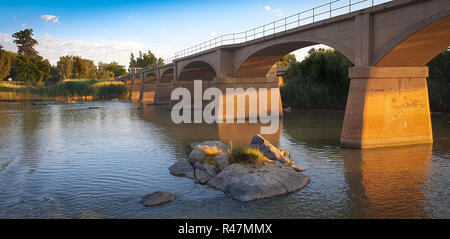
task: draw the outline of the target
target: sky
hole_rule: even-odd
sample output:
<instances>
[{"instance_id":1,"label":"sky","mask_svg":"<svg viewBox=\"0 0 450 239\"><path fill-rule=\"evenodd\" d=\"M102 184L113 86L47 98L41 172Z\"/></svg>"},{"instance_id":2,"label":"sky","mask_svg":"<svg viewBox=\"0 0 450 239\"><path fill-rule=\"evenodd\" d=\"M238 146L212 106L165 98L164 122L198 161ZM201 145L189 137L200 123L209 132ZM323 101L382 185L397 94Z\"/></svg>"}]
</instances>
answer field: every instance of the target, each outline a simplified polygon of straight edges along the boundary
<instances>
[{"instance_id":1,"label":"sky","mask_svg":"<svg viewBox=\"0 0 450 239\"><path fill-rule=\"evenodd\" d=\"M265 24L328 2L329 0L199 0L186 1L172 0L155 0L151 1L135 0L120 1L114 0L98 0L94 1L78 0L50 0L46 1L36 0L31 1L19 0L1 0L0 5L0 43L6 50L17 51L11 35L19 30L30 28L34 29L34 37L38 40L39 44L36 48L43 57L48 59L55 65L60 56L69 55L78 55L95 61L107 63L115 61L123 65L128 66L131 51L136 54L140 50L144 52L150 50L158 57L168 58L173 56L176 52L224 34L244 31ZM303 49L295 52L297 58L303 58L309 49Z\"/></svg>"}]
</instances>

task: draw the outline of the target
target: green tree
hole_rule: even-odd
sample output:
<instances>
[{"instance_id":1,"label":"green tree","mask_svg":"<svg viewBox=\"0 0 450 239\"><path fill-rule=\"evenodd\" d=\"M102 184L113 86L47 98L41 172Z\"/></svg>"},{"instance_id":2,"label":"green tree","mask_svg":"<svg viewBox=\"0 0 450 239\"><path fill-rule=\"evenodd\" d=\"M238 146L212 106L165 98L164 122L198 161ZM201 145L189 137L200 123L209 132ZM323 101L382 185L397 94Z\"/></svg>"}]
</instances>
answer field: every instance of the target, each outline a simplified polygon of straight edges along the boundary
<instances>
[{"instance_id":1,"label":"green tree","mask_svg":"<svg viewBox=\"0 0 450 239\"><path fill-rule=\"evenodd\" d=\"M105 64L105 69L109 71L114 73L114 77L125 75L127 74L125 66L121 65L120 64L116 62L113 62L109 64Z\"/></svg>"},{"instance_id":2,"label":"green tree","mask_svg":"<svg viewBox=\"0 0 450 239\"><path fill-rule=\"evenodd\" d=\"M129 68L135 68L136 66L136 62L135 57L133 53L131 53L130 60Z\"/></svg>"},{"instance_id":3,"label":"green tree","mask_svg":"<svg viewBox=\"0 0 450 239\"><path fill-rule=\"evenodd\" d=\"M16 81L21 81L29 83L36 84L40 76L39 75L39 69L36 64L35 65L30 57L23 56L19 56L11 70L11 74L13 79Z\"/></svg>"},{"instance_id":4,"label":"green tree","mask_svg":"<svg viewBox=\"0 0 450 239\"><path fill-rule=\"evenodd\" d=\"M283 102L294 107L300 108L317 107L341 108L345 107L349 87L348 68L353 65L347 58L337 51L321 49L313 49L303 61L294 63L289 67L286 73L286 82L285 86L281 88Z\"/></svg>"},{"instance_id":5,"label":"green tree","mask_svg":"<svg viewBox=\"0 0 450 239\"><path fill-rule=\"evenodd\" d=\"M6 78L10 75L12 66L13 66L16 59L18 55L17 53L10 52L8 51L0 50L0 80L2 80Z\"/></svg>"},{"instance_id":6,"label":"green tree","mask_svg":"<svg viewBox=\"0 0 450 239\"><path fill-rule=\"evenodd\" d=\"M62 56L64 57L60 57L59 61L57 63L57 69L60 81L61 80L68 79L72 78L73 74L73 57L71 56Z\"/></svg>"},{"instance_id":7,"label":"green tree","mask_svg":"<svg viewBox=\"0 0 450 239\"><path fill-rule=\"evenodd\" d=\"M27 29L17 32L12 35L15 39L14 42L17 46L19 55L28 56L37 56L38 52L34 49L34 46L38 45L38 41L37 40L33 38L33 30L31 29Z\"/></svg>"},{"instance_id":8,"label":"green tree","mask_svg":"<svg viewBox=\"0 0 450 239\"><path fill-rule=\"evenodd\" d=\"M432 111L450 111L450 50L446 50L437 56L432 60L428 63L429 69L429 75L428 82L430 102L430 107Z\"/></svg>"},{"instance_id":9,"label":"green tree","mask_svg":"<svg viewBox=\"0 0 450 239\"><path fill-rule=\"evenodd\" d=\"M89 68L85 61L80 57L78 56L74 56L73 59L72 76L79 79L87 76L89 72Z\"/></svg>"},{"instance_id":10,"label":"green tree","mask_svg":"<svg viewBox=\"0 0 450 239\"><path fill-rule=\"evenodd\" d=\"M288 67L294 63L298 62L297 61L296 58L294 54L288 54L284 56L281 60L277 62L277 66L280 67Z\"/></svg>"},{"instance_id":11,"label":"green tree","mask_svg":"<svg viewBox=\"0 0 450 239\"><path fill-rule=\"evenodd\" d=\"M101 80L110 80L114 79L114 74L113 72L106 69L107 64L105 64L101 62L99 62L98 67L98 79Z\"/></svg>"}]
</instances>

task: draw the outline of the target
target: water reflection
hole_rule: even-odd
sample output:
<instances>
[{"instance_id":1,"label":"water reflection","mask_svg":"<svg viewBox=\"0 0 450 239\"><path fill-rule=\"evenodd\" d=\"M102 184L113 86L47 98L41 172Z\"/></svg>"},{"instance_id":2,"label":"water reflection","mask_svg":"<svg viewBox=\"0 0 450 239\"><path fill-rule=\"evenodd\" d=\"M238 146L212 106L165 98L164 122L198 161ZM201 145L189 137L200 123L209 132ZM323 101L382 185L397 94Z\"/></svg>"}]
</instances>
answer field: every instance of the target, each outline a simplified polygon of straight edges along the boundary
<instances>
[{"instance_id":1,"label":"water reflection","mask_svg":"<svg viewBox=\"0 0 450 239\"><path fill-rule=\"evenodd\" d=\"M423 217L430 214L429 209L426 204L426 196L430 189L427 187L431 172L430 171L432 148L431 144L398 147L369 149L361 150L341 150L341 154L346 170L346 178L349 186L348 195L361 201L353 206L352 214L356 217L375 218L404 218Z\"/></svg>"},{"instance_id":2,"label":"water reflection","mask_svg":"<svg viewBox=\"0 0 450 239\"><path fill-rule=\"evenodd\" d=\"M339 140L344 112L323 110L294 112L285 114L277 133L264 136L276 145L288 150L299 166L308 168L306 174L312 178L310 184L298 193L249 203L242 203L225 196L222 192L194 183L190 180L169 175L168 169L175 161L186 157L190 151L189 144L196 141L211 140L232 141L233 145L249 145L252 136L259 131L261 124L173 124L168 107L140 105L121 102L91 102L82 104L50 106L33 106L29 103L0 103L0 203L0 218L10 217L79 218L87 217L112 218L386 218L449 218L450 208L448 204L450 179L450 125L448 116L433 117L435 144L360 150L339 148ZM169 191L175 193L179 199L162 207L144 208L139 203L142 196L154 191Z\"/></svg>"}]
</instances>

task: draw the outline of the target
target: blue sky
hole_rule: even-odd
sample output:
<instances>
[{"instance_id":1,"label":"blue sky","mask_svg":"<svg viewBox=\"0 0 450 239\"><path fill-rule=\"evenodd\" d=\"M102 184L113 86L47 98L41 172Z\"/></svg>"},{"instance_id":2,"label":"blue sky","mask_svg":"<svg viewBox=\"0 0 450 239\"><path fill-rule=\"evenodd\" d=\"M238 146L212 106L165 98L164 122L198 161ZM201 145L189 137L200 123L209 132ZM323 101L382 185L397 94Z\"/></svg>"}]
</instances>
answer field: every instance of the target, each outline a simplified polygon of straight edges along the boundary
<instances>
[{"instance_id":1,"label":"blue sky","mask_svg":"<svg viewBox=\"0 0 450 239\"><path fill-rule=\"evenodd\" d=\"M154 1L132 0L125 1L107 0L88 1L82 0L75 1L69 0L47 1L1 0L0 5L0 42L7 50L16 50L10 35L23 28L32 28L40 44L37 48L40 53L54 64L59 57L68 54L78 55L98 61L109 62L114 60L128 66L130 52L145 51L150 50L162 57L171 57L175 52L202 42L223 34L243 31L328 2L328 0L311 0L307 1L291 0L240 0L216 1L212 0L182 1Z\"/></svg>"}]
</instances>

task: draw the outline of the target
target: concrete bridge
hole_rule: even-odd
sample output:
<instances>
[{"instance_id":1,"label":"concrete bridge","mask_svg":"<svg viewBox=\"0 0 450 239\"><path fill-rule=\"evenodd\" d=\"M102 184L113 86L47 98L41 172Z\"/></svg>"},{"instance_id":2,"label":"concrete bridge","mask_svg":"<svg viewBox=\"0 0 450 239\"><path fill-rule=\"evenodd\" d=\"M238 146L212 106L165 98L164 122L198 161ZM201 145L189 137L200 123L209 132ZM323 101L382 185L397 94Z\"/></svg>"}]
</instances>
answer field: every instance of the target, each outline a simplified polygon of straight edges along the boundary
<instances>
[{"instance_id":1,"label":"concrete bridge","mask_svg":"<svg viewBox=\"0 0 450 239\"><path fill-rule=\"evenodd\" d=\"M222 89L229 87L256 88L278 88L278 79L276 75L276 62L286 54L301 48L317 44L325 44L344 54L355 66L348 70L351 80L343 128L341 135L341 145L345 147L364 148L427 143L433 143L427 84L428 70L426 64L450 45L450 4L448 0L396 0L354 11L357 4L365 3L373 4L372 0L336 6L343 1L332 2L309 10L246 32L222 36L183 51L179 52L171 63L157 68L128 75L117 79L126 82L130 89L130 99L159 104L170 104L170 92L179 86L193 90L193 80L202 79L204 88L212 86ZM333 16L346 9L349 13Z\"/></svg>"}]
</instances>

